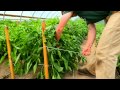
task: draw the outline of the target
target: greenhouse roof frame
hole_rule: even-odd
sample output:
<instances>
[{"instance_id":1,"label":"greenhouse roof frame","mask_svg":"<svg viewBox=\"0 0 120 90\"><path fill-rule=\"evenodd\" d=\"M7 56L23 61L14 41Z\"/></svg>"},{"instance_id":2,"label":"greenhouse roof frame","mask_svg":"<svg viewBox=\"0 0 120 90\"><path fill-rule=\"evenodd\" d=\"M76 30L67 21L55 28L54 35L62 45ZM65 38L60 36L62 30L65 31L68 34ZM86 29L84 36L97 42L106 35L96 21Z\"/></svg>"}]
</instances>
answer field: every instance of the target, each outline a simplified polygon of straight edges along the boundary
<instances>
[{"instance_id":1,"label":"greenhouse roof frame","mask_svg":"<svg viewBox=\"0 0 120 90\"><path fill-rule=\"evenodd\" d=\"M6 20L5 19L19 20L21 21L23 18L26 19L28 18L29 20L30 18L37 19L44 19L51 18L60 17L62 15L61 12L62 11L0 11L0 19ZM29 12L29 15L24 15L25 13L28 14ZM15 19L16 18L18 19Z\"/></svg>"}]
</instances>

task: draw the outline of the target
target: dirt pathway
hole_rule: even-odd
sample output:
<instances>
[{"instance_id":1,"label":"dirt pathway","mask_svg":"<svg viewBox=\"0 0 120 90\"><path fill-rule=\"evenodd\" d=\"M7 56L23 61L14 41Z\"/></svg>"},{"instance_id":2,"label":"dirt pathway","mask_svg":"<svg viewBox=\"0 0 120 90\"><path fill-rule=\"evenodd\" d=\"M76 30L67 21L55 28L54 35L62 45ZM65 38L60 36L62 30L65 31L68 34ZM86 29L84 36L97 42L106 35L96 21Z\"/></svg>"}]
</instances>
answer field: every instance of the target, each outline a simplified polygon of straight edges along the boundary
<instances>
[{"instance_id":1,"label":"dirt pathway","mask_svg":"<svg viewBox=\"0 0 120 90\"><path fill-rule=\"evenodd\" d=\"M1 64L0 65L0 79L10 79L11 78L10 75L9 67L6 65L7 60L6 60ZM36 72L34 75L32 71L28 73L28 74L20 76L21 75L15 75L15 79L35 79L37 75L37 74ZM37 72L38 72L39 68L38 68Z\"/></svg>"}]
</instances>

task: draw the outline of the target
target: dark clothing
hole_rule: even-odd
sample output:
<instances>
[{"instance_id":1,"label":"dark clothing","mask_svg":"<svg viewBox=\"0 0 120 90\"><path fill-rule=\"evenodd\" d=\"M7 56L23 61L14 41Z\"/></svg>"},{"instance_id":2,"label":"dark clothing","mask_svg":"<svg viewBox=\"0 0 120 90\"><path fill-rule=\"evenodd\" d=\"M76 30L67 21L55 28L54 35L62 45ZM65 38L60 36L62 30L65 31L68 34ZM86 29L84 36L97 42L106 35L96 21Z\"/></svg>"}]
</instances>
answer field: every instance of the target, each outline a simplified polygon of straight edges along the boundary
<instances>
[{"instance_id":1,"label":"dark clothing","mask_svg":"<svg viewBox=\"0 0 120 90\"><path fill-rule=\"evenodd\" d=\"M64 11L63 14L70 12L73 12L80 17L86 20L87 24L91 23L95 23L100 21L104 19L108 16L110 15L110 11Z\"/></svg>"}]
</instances>

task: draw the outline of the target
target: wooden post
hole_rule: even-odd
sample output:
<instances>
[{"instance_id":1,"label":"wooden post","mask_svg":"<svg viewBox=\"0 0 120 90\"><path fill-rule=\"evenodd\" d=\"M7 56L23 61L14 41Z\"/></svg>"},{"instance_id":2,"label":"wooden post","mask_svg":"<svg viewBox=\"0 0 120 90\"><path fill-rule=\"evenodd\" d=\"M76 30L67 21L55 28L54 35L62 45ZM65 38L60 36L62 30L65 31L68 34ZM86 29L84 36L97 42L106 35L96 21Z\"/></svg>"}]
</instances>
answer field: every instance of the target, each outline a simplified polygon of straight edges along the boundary
<instances>
[{"instance_id":1,"label":"wooden post","mask_svg":"<svg viewBox=\"0 0 120 90\"><path fill-rule=\"evenodd\" d=\"M9 63L10 67L11 79L14 79L15 75L14 77L14 71L13 64L11 58L11 50L9 38L9 33L8 28L9 27L5 26L5 30L6 38L7 47L8 55Z\"/></svg>"},{"instance_id":2,"label":"wooden post","mask_svg":"<svg viewBox=\"0 0 120 90\"><path fill-rule=\"evenodd\" d=\"M46 39L44 34L45 28L46 24L45 26L45 21L43 21L42 24L42 35L43 45L43 49L44 61L44 69L45 75L45 79L49 79L48 64L48 60L47 53L46 43L45 45Z\"/></svg>"}]
</instances>

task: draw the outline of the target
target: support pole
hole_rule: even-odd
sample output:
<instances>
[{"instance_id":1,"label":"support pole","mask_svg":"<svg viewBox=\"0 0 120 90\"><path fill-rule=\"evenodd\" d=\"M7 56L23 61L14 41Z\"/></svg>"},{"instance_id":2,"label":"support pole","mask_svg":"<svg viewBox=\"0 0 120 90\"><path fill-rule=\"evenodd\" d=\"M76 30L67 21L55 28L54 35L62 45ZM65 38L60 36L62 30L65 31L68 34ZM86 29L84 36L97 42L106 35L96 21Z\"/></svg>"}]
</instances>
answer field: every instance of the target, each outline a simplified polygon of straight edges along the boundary
<instances>
[{"instance_id":1,"label":"support pole","mask_svg":"<svg viewBox=\"0 0 120 90\"><path fill-rule=\"evenodd\" d=\"M5 30L6 38L7 47L8 55L9 63L10 67L11 79L14 79L15 77L14 73L14 69L11 57L11 50L9 38L9 33L8 28L9 27L5 26Z\"/></svg>"},{"instance_id":2,"label":"support pole","mask_svg":"<svg viewBox=\"0 0 120 90\"><path fill-rule=\"evenodd\" d=\"M42 35L43 45L43 49L44 61L44 69L45 75L45 79L49 79L48 64L48 60L47 53L46 43L45 45L46 39L44 34L45 28L46 24L45 26L45 21L42 21Z\"/></svg>"}]
</instances>

